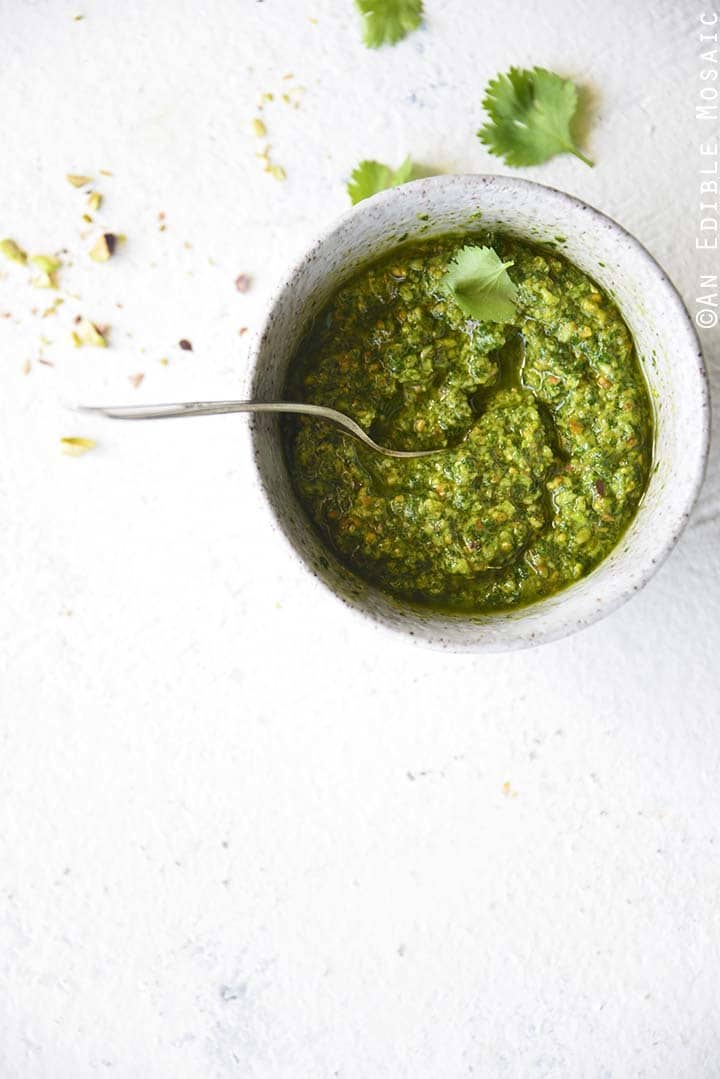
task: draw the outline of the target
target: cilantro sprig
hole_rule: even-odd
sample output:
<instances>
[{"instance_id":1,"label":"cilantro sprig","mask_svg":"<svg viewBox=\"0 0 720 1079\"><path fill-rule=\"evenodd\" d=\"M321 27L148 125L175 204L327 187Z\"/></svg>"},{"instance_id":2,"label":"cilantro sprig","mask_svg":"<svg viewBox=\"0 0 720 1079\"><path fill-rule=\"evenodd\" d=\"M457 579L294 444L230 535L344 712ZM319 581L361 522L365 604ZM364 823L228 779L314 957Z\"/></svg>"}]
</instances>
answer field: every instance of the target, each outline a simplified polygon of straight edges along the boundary
<instances>
[{"instance_id":1,"label":"cilantro sprig","mask_svg":"<svg viewBox=\"0 0 720 1079\"><path fill-rule=\"evenodd\" d=\"M396 170L380 162L373 160L363 160L355 168L347 185L347 190L353 205L383 190L401 185L412 178L413 166L410 156L406 158Z\"/></svg>"},{"instance_id":2,"label":"cilantro sprig","mask_svg":"<svg viewBox=\"0 0 720 1079\"><path fill-rule=\"evenodd\" d=\"M440 283L441 290L462 309L465 314L478 320L500 322L509 322L514 318L516 311L515 305L517 290L507 271L513 262L503 262L492 248L487 246L467 245L461 249L451 262Z\"/></svg>"},{"instance_id":3,"label":"cilantro sprig","mask_svg":"<svg viewBox=\"0 0 720 1079\"><path fill-rule=\"evenodd\" d=\"M576 145L571 132L571 124L578 108L578 92L571 80L563 78L537 65L531 70L512 67L507 74L501 74L489 82L483 104L491 120L476 133L492 154L503 157L508 165L520 167L541 164L557 154L572 153L590 167L594 164Z\"/></svg>"},{"instance_id":4,"label":"cilantro sprig","mask_svg":"<svg viewBox=\"0 0 720 1079\"><path fill-rule=\"evenodd\" d=\"M395 44L420 25L423 15L423 0L354 0L363 20L363 41L368 48L377 48L384 44Z\"/></svg>"}]
</instances>

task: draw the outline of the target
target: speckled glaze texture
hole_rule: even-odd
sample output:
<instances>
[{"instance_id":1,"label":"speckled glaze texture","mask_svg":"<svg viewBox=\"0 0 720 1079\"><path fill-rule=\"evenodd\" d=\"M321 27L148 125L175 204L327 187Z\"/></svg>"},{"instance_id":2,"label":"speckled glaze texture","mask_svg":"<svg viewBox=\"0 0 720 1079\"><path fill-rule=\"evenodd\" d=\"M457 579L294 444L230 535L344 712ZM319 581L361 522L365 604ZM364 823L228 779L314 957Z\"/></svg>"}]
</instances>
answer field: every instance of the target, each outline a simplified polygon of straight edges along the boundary
<instances>
[{"instance_id":1,"label":"speckled glaze texture","mask_svg":"<svg viewBox=\"0 0 720 1079\"><path fill-rule=\"evenodd\" d=\"M646 583L674 545L687 520L703 479L709 439L709 405L705 371L697 336L675 288L649 253L616 222L571 196L529 181L496 176L458 175L423 179L381 194L358 205L323 234L287 278L272 301L268 317L254 345L251 393L258 400L280 399L289 363L303 334L336 287L366 261L387 252L402 239L423 239L456 230L498 230L541 244L551 244L612 294L633 334L655 408L656 436L652 476L636 517L617 548L589 576L559 594L528 607L506 613L472 617L449 616L404 605L357 578L336 560L312 529L296 497L286 469L277 420L263 417L253 424L252 436L260 482L267 498L273 524L284 532L295 555L344 602L381 626L406 633L417 641L453 651L500 651L533 645L581 630L625 602Z\"/></svg>"}]
</instances>

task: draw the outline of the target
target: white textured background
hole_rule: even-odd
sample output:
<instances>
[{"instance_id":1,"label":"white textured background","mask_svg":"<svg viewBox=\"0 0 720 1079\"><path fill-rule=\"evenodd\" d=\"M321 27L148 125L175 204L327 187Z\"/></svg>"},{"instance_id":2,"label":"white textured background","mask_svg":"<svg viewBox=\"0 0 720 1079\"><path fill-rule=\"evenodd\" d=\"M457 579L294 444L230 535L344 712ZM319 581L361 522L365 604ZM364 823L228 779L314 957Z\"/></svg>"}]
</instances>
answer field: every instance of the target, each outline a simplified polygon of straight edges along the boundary
<instances>
[{"instance_id":1,"label":"white textured background","mask_svg":"<svg viewBox=\"0 0 720 1079\"><path fill-rule=\"evenodd\" d=\"M503 171L475 138L485 80L511 64L543 64L592 87L596 106L588 144L596 169L566 157L524 174L575 193L620 220L663 262L692 307L699 272L718 268L696 256L698 142L713 132L695 122L701 6L692 0L426 0L426 27L393 50L365 51L349 0L0 0L0 230L36 252L68 247L77 258L62 274L64 308L43 321L30 312L48 301L15 265L2 265L0 319L0 571L0 1076L4 1079L226 1079L455 1079L477 1077L716 1079L720 1074L720 707L719 464L717 454L689 529L658 577L626 608L576 638L521 654L472 658L435 654L376 636L290 562L254 493L238 417L130 427L77 420L62 405L73 400L165 400L235 395L247 358L240 326L256 327L274 282L323 225L348 205L343 183L358 158L413 159L444 171ZM80 235L83 196L64 181L66 171L95 174L104 167L102 225L128 234L125 249L105 267L88 262ZM249 129L259 91L278 91L301 85L298 110L278 100L264 110L274 158L288 170L284 185L263 174ZM112 325L112 348L73 350L67 337L77 312ZM99 448L78 461L59 454L62 435L95 436ZM720 377L717 333L703 336L715 388ZM241 270L254 278L246 296L232 286Z\"/></svg>"}]
</instances>

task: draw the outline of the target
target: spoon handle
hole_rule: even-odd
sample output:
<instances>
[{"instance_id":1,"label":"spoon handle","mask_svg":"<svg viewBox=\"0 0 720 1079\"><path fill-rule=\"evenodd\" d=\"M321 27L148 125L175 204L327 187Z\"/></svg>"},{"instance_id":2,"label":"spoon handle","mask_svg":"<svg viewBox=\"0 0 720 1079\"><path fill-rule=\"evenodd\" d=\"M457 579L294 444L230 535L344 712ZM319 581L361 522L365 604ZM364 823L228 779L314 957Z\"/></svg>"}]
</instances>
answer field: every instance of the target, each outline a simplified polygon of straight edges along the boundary
<instances>
[{"instance_id":1,"label":"spoon handle","mask_svg":"<svg viewBox=\"0 0 720 1079\"><path fill-rule=\"evenodd\" d=\"M78 411L100 415L115 419L135 420L168 418L235 413L279 413L302 414L325 420L344 430L360 442L377 452L397 458L418 458L438 452L437 450L405 451L392 449L377 445L353 419L334 409L307 403L274 402L268 403L245 401L209 401L143 405L103 406L78 406Z\"/></svg>"},{"instance_id":2,"label":"spoon handle","mask_svg":"<svg viewBox=\"0 0 720 1079\"><path fill-rule=\"evenodd\" d=\"M330 419L332 413L340 423L353 422L342 414L332 409L305 403L292 403L280 402L266 403L246 401L208 401L142 405L102 406L78 406L79 411L105 415L110 418L134 420L141 419L175 418L179 417L236 413L299 413L318 416Z\"/></svg>"}]
</instances>

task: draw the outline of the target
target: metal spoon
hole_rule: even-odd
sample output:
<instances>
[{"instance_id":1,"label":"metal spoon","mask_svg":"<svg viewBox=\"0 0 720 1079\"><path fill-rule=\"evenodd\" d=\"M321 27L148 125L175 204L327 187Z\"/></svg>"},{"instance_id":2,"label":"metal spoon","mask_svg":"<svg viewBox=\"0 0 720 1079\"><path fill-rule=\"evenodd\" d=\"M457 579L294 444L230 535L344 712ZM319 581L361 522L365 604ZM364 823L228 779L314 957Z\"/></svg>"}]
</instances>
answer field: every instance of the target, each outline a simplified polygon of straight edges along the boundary
<instances>
[{"instance_id":1,"label":"metal spoon","mask_svg":"<svg viewBox=\"0 0 720 1079\"><path fill-rule=\"evenodd\" d=\"M419 458L442 452L446 448L410 451L397 450L379 445L350 417L334 409L312 404L279 402L269 403L230 401L213 401L147 405L111 406L78 406L78 411L119 419L132 420L170 418L188 416L211 415L242 412L249 413L290 413L307 415L330 422L373 450L384 455L397 458Z\"/></svg>"}]
</instances>

